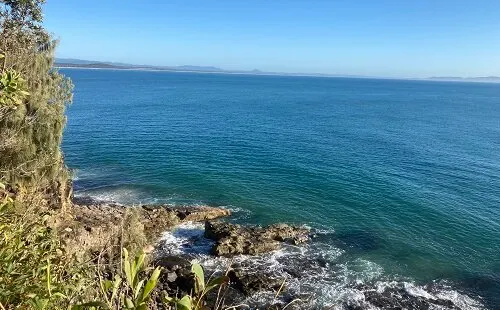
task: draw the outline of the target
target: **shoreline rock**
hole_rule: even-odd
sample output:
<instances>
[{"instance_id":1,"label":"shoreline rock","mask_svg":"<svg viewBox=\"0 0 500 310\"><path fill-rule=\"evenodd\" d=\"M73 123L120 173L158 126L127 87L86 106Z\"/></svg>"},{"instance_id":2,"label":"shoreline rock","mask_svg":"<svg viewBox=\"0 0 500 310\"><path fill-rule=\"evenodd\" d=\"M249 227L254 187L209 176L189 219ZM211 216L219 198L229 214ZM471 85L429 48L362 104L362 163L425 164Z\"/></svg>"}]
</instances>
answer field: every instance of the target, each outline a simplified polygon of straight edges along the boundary
<instances>
[{"instance_id":1,"label":"shoreline rock","mask_svg":"<svg viewBox=\"0 0 500 310\"><path fill-rule=\"evenodd\" d=\"M276 224L265 227L240 225L214 220L232 214L229 210L204 206L175 207L167 205L145 205L132 208L117 204L91 201L86 204L80 204L74 203L72 210L74 226L68 226L62 229L63 234L72 235L73 248L80 252L109 245L109 239L118 235L125 219L128 210L135 210L137 219L136 223L152 240L164 231L186 221L205 222L205 237L215 241L211 254L218 256L231 257L237 255L258 255L279 249L285 244L300 245L310 240L312 236L309 228L284 224ZM307 256L298 258L286 258L287 263L279 273L264 266L256 265L250 261L234 262L226 272L230 280L227 298L234 300L244 300L250 296L264 292L281 292L279 300L273 299L272 304L262 304L257 301L249 308L296 309L316 308L309 293L293 290L292 286L288 287L289 281L303 281L310 278L310 273L319 274L329 264L316 257ZM440 298L436 293L429 298L413 294L406 289L404 281L381 288L376 281L345 286L363 298L359 300L343 300L338 303L345 309L360 310L376 308L399 309L407 308L416 309L428 309L441 307L445 309L464 309L452 301ZM163 267L164 271L160 278L157 291L165 290L171 295L181 296L190 292L194 284L194 278L191 272L191 258L187 255L161 255L154 257L153 265ZM433 288L429 287L426 291L433 292ZM128 228L132 231L135 227L129 226Z\"/></svg>"},{"instance_id":2,"label":"shoreline rock","mask_svg":"<svg viewBox=\"0 0 500 310\"><path fill-rule=\"evenodd\" d=\"M171 229L180 223L189 221L198 222L229 216L232 212L226 209L206 206L182 206L178 207L169 205L146 205L130 207L109 202L105 203L90 199L75 199L71 209L72 220L61 227L61 236L65 243L65 249L68 254L74 254L82 258L88 253L111 247L119 239L127 238L145 246L149 244L155 244L163 232Z\"/></svg>"},{"instance_id":3,"label":"shoreline rock","mask_svg":"<svg viewBox=\"0 0 500 310\"><path fill-rule=\"evenodd\" d=\"M310 229L302 227L292 226L285 224L276 224L265 227L253 226L243 226L230 223L205 221L205 237L216 242L212 249L212 254L218 256L230 257L236 255L255 255L265 253L279 249L282 243L286 243L296 245L307 242L310 238Z\"/></svg>"}]
</instances>

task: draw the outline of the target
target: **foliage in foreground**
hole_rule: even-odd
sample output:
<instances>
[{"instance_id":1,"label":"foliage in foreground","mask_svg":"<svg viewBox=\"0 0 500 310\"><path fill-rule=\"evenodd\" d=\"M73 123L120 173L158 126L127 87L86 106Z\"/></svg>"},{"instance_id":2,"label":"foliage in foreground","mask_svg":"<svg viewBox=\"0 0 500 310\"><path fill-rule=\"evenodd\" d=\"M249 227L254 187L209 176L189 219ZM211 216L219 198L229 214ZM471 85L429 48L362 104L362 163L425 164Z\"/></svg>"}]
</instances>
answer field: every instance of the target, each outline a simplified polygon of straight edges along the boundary
<instances>
[{"instance_id":1,"label":"foliage in foreground","mask_svg":"<svg viewBox=\"0 0 500 310\"><path fill-rule=\"evenodd\" d=\"M61 239L47 224L51 214L49 210L41 211L32 207L27 208L13 199L0 182L0 309L96 309L111 309L144 310L161 304L165 309L198 310L207 308L206 296L209 291L227 284L229 279L225 276L215 278L206 283L203 268L198 264L193 264L192 271L195 282L192 293L181 298L170 296L165 292L158 292L162 298L152 298L152 294L156 289L162 270L148 266L146 254L142 252L134 258L130 256L128 250L123 247L122 264L116 268L111 268L99 262L95 265L90 261L82 263L71 257L66 256Z\"/></svg>"},{"instance_id":2,"label":"foliage in foreground","mask_svg":"<svg viewBox=\"0 0 500 310\"><path fill-rule=\"evenodd\" d=\"M0 189L0 302L0 308L5 309L23 308L36 309L51 309L62 308L77 299L77 295L82 292L85 281L84 270L79 268L65 257L60 240L47 225L49 213L40 213L33 217L32 210L24 209L20 206L4 191L5 187L2 183Z\"/></svg>"}]
</instances>

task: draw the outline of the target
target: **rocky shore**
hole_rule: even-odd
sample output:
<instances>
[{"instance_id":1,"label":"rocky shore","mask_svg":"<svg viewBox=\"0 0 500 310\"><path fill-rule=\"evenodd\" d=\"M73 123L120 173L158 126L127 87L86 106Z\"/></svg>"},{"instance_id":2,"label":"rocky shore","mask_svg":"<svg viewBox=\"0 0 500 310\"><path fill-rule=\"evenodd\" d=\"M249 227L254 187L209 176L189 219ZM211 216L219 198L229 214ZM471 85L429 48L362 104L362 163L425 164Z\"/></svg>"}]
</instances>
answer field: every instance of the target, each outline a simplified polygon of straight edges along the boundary
<instances>
[{"instance_id":1,"label":"rocky shore","mask_svg":"<svg viewBox=\"0 0 500 310\"><path fill-rule=\"evenodd\" d=\"M343 275L339 274L340 267L331 266L329 261L316 252L314 245L315 232L306 227L279 223L265 227L233 224L228 220L232 211L222 208L203 206L144 205L131 208L117 204L80 199L75 201L73 209L74 223L65 229L69 242L68 248L75 252L103 247L115 236L124 233L123 226L130 235L139 228L145 235L145 250L153 252L153 265L164 267L158 288L171 294L182 295L190 292L195 282L190 269L192 261L197 257L187 253L180 253L167 249L172 246L162 240L162 235L167 231L174 231L187 223L196 223L202 230L201 234L193 238L206 243L209 247L206 257L226 263L222 270L213 266L206 266L208 272L216 274L224 273L230 278L230 284L225 293L225 299L245 304L252 309L316 309L323 308L318 300L322 297L301 288L321 286L326 281L335 283L336 276L341 282ZM359 283L355 281L349 284L341 284L336 290L344 290L346 298L335 305L334 309L478 309L482 307L470 307L442 296L440 285L429 285L424 293L414 293L420 289L409 288L407 282L386 282L390 285L376 281ZM273 254L290 248L295 249L291 254L278 258L279 268L271 267L261 262L269 259Z\"/></svg>"}]
</instances>

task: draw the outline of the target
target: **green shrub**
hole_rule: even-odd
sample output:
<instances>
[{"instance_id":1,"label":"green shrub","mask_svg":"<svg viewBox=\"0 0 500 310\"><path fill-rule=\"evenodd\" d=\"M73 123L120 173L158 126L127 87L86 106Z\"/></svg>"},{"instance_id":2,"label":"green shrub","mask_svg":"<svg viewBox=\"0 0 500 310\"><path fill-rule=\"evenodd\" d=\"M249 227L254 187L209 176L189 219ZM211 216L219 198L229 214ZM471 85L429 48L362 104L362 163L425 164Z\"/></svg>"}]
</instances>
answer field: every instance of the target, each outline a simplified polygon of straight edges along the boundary
<instances>
[{"instance_id":1,"label":"green shrub","mask_svg":"<svg viewBox=\"0 0 500 310\"><path fill-rule=\"evenodd\" d=\"M51 196L53 207L61 207L67 200L69 189L68 185L69 175L64 163L60 147L65 123L65 108L72 100L72 82L53 69L54 51L57 44L42 27L42 0L10 0L0 2L0 130L1 134L0 145L0 181L8 184L13 188L24 187L38 190Z\"/></svg>"},{"instance_id":2,"label":"green shrub","mask_svg":"<svg viewBox=\"0 0 500 310\"><path fill-rule=\"evenodd\" d=\"M0 305L6 309L48 309L61 308L68 305L77 300L79 295L83 292L87 276L69 258L65 257L60 240L46 224L49 214L39 214L36 221L24 213L17 212L16 203L4 189L3 184L0 188Z\"/></svg>"}]
</instances>

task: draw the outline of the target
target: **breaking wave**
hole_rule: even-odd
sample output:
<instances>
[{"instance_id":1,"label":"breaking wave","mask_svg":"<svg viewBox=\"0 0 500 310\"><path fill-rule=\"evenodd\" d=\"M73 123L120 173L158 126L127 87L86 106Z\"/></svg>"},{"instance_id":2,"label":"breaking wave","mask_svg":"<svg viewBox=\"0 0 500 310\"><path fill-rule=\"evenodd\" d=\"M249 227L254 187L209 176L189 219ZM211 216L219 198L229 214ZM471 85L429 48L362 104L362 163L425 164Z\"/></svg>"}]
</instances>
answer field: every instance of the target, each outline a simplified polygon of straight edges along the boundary
<instances>
[{"instance_id":1,"label":"breaking wave","mask_svg":"<svg viewBox=\"0 0 500 310\"><path fill-rule=\"evenodd\" d=\"M248 256L242 255L232 258L214 257L209 254L214 241L204 238L204 225L196 223L184 223L172 231L164 233L159 250L162 255L182 255L193 261L200 262L209 273L222 273L235 264L247 274L263 274L284 284L285 289L276 297L276 290L259 291L248 296L239 295L236 302L247 305L252 309L277 303L288 304L290 309L385 309L389 308L406 309L485 309L481 301L459 291L451 284L444 281L437 281L421 285L409 279L386 274L381 266L368 260L347 258L344 250L323 242L316 242L300 247L288 245L277 251L259 256ZM314 232L320 235L322 230Z\"/></svg>"}]
</instances>

